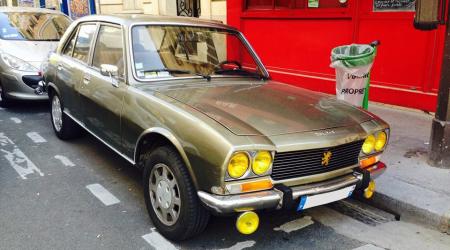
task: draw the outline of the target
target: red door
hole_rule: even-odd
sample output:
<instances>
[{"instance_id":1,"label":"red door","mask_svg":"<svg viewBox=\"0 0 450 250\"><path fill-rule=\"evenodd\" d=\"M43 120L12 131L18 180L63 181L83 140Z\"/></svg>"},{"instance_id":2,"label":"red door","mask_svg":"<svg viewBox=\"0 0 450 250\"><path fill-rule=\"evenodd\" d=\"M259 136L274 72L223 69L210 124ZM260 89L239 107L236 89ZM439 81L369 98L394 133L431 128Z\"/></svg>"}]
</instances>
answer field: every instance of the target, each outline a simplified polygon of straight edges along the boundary
<instances>
[{"instance_id":1,"label":"red door","mask_svg":"<svg viewBox=\"0 0 450 250\"><path fill-rule=\"evenodd\" d=\"M370 100L433 111L436 105L436 100L445 29L441 27L436 31L427 32L415 30L412 25L414 12L409 10L390 10L376 11L373 0L363 1L350 0L343 4L336 0L320 0L314 8L308 6L308 0L241 0L239 1L228 1L228 23L241 29L253 46L269 70L273 79L315 90L335 94L335 81L334 70L330 68L330 51L335 46L352 43L369 43L374 40L380 40L382 44L379 48L379 52L373 69Z\"/></svg>"}]
</instances>

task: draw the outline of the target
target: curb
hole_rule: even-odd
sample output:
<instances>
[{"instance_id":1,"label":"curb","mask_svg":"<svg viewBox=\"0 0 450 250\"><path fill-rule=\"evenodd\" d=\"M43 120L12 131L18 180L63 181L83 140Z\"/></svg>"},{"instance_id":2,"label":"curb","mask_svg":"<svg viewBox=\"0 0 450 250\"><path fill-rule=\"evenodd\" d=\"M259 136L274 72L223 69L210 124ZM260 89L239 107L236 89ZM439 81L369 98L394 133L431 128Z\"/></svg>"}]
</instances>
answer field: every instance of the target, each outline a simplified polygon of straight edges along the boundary
<instances>
[{"instance_id":1,"label":"curb","mask_svg":"<svg viewBox=\"0 0 450 250\"><path fill-rule=\"evenodd\" d=\"M397 220L401 220L427 226L438 230L444 233L450 234L450 210L445 214L439 214L431 212L427 210L405 202L391 197L382 193L375 193L371 200L364 200L368 204L396 215Z\"/></svg>"}]
</instances>

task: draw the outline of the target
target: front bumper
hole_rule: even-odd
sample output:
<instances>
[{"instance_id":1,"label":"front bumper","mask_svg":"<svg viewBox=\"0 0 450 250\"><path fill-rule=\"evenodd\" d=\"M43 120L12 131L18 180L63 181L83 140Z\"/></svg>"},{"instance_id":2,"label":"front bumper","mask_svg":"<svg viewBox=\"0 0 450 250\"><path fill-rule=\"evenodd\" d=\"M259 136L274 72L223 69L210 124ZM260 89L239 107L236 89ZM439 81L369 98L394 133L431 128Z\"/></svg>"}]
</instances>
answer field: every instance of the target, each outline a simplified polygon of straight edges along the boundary
<instances>
[{"instance_id":1,"label":"front bumper","mask_svg":"<svg viewBox=\"0 0 450 250\"><path fill-rule=\"evenodd\" d=\"M2 84L4 93L6 96L8 98L16 100L48 100L48 95L45 93L37 93L35 89L39 87L39 82L42 81L42 77L37 74L38 73L15 71L17 70L8 70L10 71L1 72L0 76L0 80Z\"/></svg>"},{"instance_id":2,"label":"front bumper","mask_svg":"<svg viewBox=\"0 0 450 250\"><path fill-rule=\"evenodd\" d=\"M280 186L276 186L271 190L235 195L226 195L224 196L207 193L202 191L198 191L198 196L205 206L213 212L217 214L224 214L236 212L265 209L272 209L291 208L293 205L298 204L298 200L303 196L308 196L331 192L337 190L356 185L356 190L362 190L366 188L370 180L380 175L386 168L384 163L380 162L362 172L356 171L352 174L321 182L292 187Z\"/></svg>"}]
</instances>

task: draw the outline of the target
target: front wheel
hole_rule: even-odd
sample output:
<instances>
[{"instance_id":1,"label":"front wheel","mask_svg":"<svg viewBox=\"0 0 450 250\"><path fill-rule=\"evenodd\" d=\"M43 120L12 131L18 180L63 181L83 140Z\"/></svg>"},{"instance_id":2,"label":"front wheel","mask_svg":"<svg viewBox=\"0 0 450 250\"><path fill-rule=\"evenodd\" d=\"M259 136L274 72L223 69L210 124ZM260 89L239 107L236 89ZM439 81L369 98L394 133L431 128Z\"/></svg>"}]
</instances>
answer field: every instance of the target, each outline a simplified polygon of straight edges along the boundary
<instances>
[{"instance_id":1,"label":"front wheel","mask_svg":"<svg viewBox=\"0 0 450 250\"><path fill-rule=\"evenodd\" d=\"M53 94L50 99L51 99L50 107L51 120L54 131L58 138L65 140L78 137L81 134L82 130L78 124L77 124L69 117L63 112L64 109L63 104L60 98L57 94Z\"/></svg>"},{"instance_id":2,"label":"front wheel","mask_svg":"<svg viewBox=\"0 0 450 250\"><path fill-rule=\"evenodd\" d=\"M149 215L153 223L160 233L167 238L172 240L179 241L187 239L199 234L204 231L209 220L210 214L201 204L189 174L181 158L178 153L174 148L167 146L162 146L151 152L145 163L144 174L144 191L145 201Z\"/></svg>"}]
</instances>

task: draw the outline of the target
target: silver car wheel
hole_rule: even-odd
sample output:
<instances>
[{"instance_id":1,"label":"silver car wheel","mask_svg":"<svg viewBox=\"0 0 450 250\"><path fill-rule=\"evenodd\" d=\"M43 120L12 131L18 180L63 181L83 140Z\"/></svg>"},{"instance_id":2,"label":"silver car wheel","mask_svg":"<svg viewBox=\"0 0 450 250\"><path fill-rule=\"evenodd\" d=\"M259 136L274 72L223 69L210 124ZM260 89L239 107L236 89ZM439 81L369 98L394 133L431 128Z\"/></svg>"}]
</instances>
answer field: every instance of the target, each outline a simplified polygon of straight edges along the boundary
<instances>
[{"instance_id":1,"label":"silver car wheel","mask_svg":"<svg viewBox=\"0 0 450 250\"><path fill-rule=\"evenodd\" d=\"M150 174L149 189L149 193L151 201L152 206L158 218L161 222L167 226L171 226L175 224L179 217L181 209L181 205L180 192L179 187L174 175L167 165L160 163L154 166Z\"/></svg>"},{"instance_id":2,"label":"silver car wheel","mask_svg":"<svg viewBox=\"0 0 450 250\"><path fill-rule=\"evenodd\" d=\"M54 95L52 101L51 107L52 117L52 121L55 128L57 132L61 131L62 127L62 110L60 101L58 96L56 95Z\"/></svg>"}]
</instances>

